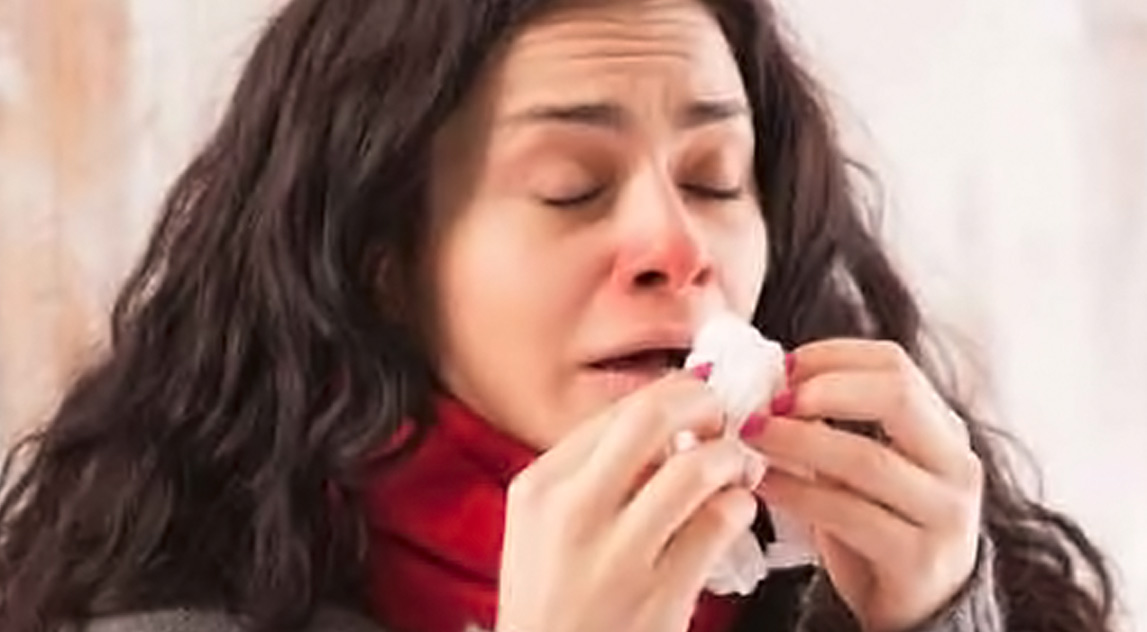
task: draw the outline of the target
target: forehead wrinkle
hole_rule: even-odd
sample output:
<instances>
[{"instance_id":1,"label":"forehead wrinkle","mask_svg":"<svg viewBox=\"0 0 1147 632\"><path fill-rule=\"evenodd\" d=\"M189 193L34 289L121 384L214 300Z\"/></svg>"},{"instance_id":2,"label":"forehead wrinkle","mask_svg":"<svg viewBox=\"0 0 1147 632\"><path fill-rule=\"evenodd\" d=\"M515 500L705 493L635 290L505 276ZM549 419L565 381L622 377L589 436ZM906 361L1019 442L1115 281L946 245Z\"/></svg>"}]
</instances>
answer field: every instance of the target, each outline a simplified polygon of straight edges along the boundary
<instances>
[{"instance_id":1,"label":"forehead wrinkle","mask_svg":"<svg viewBox=\"0 0 1147 632\"><path fill-rule=\"evenodd\" d=\"M656 1L636 1L612 0L608 2L585 2L569 3L550 12L524 31L513 48L529 57L533 53L560 53L563 48L574 48L564 57L575 60L596 59L627 61L664 57L687 61L693 60L695 43L711 37L716 21L702 4ZM535 50L535 44L542 44L541 51Z\"/></svg>"},{"instance_id":2,"label":"forehead wrinkle","mask_svg":"<svg viewBox=\"0 0 1147 632\"><path fill-rule=\"evenodd\" d=\"M678 122L704 120L690 106L699 102L744 100L743 83L720 25L703 3L686 0L612 0L601 2L578 0L539 16L508 42L493 66L487 93L494 121L512 120L519 114L550 107L615 104L626 116L611 116L609 121L639 121L645 129L691 128ZM634 127L610 125L616 130Z\"/></svg>"}]
</instances>

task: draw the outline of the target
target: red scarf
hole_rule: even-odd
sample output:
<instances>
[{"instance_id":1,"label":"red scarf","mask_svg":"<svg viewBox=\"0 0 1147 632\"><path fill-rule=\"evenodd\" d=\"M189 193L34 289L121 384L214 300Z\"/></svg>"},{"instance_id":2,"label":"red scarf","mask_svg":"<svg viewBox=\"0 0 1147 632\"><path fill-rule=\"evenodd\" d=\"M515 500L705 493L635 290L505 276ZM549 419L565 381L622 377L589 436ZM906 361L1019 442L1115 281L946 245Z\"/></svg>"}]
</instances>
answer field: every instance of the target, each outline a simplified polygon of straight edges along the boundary
<instances>
[{"instance_id":1,"label":"red scarf","mask_svg":"<svg viewBox=\"0 0 1147 632\"><path fill-rule=\"evenodd\" d=\"M369 594L374 615L381 624L396 632L461 632L471 624L490 630L495 628L506 492L511 479L537 457L537 452L500 432L455 400L443 398L437 405L437 422L411 457L379 473L370 484L367 506L371 543ZM705 593L698 603L689 632L724 632L730 629L739 609L739 601Z\"/></svg>"}]
</instances>

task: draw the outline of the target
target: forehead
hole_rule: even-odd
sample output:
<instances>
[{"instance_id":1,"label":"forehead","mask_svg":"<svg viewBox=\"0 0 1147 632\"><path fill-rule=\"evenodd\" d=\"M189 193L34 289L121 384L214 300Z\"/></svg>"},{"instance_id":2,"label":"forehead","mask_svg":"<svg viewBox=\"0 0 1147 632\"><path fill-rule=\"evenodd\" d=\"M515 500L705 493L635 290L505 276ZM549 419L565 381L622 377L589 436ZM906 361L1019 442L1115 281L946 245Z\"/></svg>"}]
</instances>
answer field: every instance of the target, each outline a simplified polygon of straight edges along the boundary
<instances>
[{"instance_id":1,"label":"forehead","mask_svg":"<svg viewBox=\"0 0 1147 632\"><path fill-rule=\"evenodd\" d=\"M697 0L586 0L564 3L527 25L505 49L495 68L497 110L505 111L532 105L540 101L578 100L599 101L624 101L654 96L670 102L698 99L727 99L743 95L744 90L737 66L719 25L707 8Z\"/></svg>"}]
</instances>

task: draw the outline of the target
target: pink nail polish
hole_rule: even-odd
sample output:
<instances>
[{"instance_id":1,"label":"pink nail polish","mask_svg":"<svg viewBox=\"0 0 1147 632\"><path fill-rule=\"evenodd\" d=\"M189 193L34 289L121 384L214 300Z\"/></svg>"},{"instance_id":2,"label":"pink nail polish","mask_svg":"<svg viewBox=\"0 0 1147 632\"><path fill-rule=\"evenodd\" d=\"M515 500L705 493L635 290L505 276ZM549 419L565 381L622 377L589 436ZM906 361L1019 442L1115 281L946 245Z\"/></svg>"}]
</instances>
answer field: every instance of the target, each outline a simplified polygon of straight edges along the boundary
<instances>
[{"instance_id":1,"label":"pink nail polish","mask_svg":"<svg viewBox=\"0 0 1147 632\"><path fill-rule=\"evenodd\" d=\"M775 397L770 404L770 411L775 416L787 416L793 411L795 397L793 391L789 388L785 388L782 392Z\"/></svg>"},{"instance_id":2,"label":"pink nail polish","mask_svg":"<svg viewBox=\"0 0 1147 632\"><path fill-rule=\"evenodd\" d=\"M690 372L694 377L703 381L707 381L711 374L713 367L713 363L705 363L696 366L691 369Z\"/></svg>"},{"instance_id":3,"label":"pink nail polish","mask_svg":"<svg viewBox=\"0 0 1147 632\"><path fill-rule=\"evenodd\" d=\"M765 429L769 421L769 417L758 413L753 413L747 418L740 431L740 437L743 439L749 439L761 434Z\"/></svg>"}]
</instances>

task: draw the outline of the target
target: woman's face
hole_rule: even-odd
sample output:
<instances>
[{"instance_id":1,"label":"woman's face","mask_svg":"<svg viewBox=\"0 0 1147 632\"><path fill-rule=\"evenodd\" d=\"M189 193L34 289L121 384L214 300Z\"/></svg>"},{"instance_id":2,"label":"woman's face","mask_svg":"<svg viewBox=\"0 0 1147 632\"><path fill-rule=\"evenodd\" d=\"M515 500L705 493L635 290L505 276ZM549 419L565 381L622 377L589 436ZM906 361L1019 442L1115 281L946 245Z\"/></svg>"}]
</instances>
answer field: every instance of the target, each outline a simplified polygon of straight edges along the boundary
<instances>
[{"instance_id":1,"label":"woman's face","mask_svg":"<svg viewBox=\"0 0 1147 632\"><path fill-rule=\"evenodd\" d=\"M504 431L538 448L550 447L578 422L679 364L703 318L719 309L750 317L760 291L766 267L766 233L752 174L754 139L747 98L735 61L716 21L699 2L688 0L614 0L567 3L529 26L496 57L474 93L436 138L432 179L433 242L428 270L433 286L433 332L439 376L452 393Z\"/></svg>"}]
</instances>

